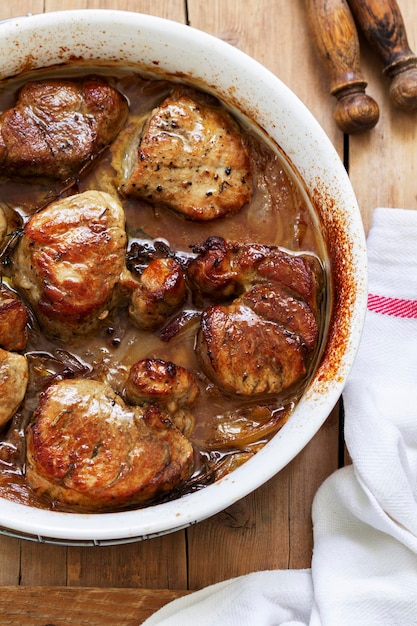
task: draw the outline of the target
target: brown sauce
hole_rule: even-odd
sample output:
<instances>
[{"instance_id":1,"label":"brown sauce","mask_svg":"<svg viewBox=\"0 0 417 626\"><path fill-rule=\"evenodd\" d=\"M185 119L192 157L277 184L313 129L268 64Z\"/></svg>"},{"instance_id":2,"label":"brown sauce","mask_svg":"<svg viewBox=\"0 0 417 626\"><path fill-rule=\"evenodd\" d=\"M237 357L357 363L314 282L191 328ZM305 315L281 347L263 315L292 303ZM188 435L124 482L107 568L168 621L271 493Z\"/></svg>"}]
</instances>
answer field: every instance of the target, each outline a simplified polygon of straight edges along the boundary
<instances>
[{"instance_id":1,"label":"brown sauce","mask_svg":"<svg viewBox=\"0 0 417 626\"><path fill-rule=\"evenodd\" d=\"M39 507L64 509L59 503L49 503L38 498L25 483L24 452L24 432L36 406L40 391L51 380L63 377L85 376L106 381L121 394L130 366L144 357L170 360L197 373L201 392L194 410L196 425L191 438L195 446L196 468L195 475L186 490L198 488L245 461L271 438L288 418L307 381L284 398L270 397L254 400L243 400L225 396L201 374L194 351L195 334L199 323L199 310L190 298L179 316L164 331L153 333L139 331L130 324L124 310L116 310L97 334L76 345L64 346L56 344L45 338L34 323L31 328L29 343L26 352L30 367L30 381L25 400L13 419L0 434L0 496ZM301 185L279 151L275 149L248 125L247 129L254 168L255 189L252 201L237 214L207 223L190 222L168 210L157 209L141 200L124 200L129 242L127 259L131 269L140 268L143 258L164 252L165 246L183 258L191 255L190 246L213 235L244 242L256 242L280 246L293 251L308 251L318 256L326 268L325 247L319 231L318 223ZM123 137L123 133L88 172L68 190L35 184L0 181L0 201L9 218L9 231L20 225L33 213L57 197L90 189L115 190L117 175L112 160ZM139 119L159 103L173 86L167 81L155 81L142 78L132 70L109 70L89 68L88 73L101 73L126 96L129 102L131 119ZM28 75L23 79L9 81L0 86L0 112L13 105L17 89L26 81L53 75L64 76L62 69ZM3 279L8 282L10 256L6 252L3 256ZM87 71L78 69L78 75Z\"/></svg>"}]
</instances>

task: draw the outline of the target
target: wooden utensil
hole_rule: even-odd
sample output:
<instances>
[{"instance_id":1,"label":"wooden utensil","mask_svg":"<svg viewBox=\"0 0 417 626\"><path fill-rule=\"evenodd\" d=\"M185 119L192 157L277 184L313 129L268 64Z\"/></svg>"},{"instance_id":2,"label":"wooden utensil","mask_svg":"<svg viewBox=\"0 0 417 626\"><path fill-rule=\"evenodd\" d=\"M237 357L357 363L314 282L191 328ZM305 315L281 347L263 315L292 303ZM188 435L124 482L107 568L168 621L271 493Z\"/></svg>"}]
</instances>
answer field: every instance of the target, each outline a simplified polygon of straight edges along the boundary
<instances>
[{"instance_id":1,"label":"wooden utensil","mask_svg":"<svg viewBox=\"0 0 417 626\"><path fill-rule=\"evenodd\" d=\"M412 110L417 108L417 58L409 47L404 21L396 0L349 0L349 5L356 20L368 40L382 60L384 65L383 72L391 80L390 91L390 96L394 104L402 110Z\"/></svg>"},{"instance_id":2,"label":"wooden utensil","mask_svg":"<svg viewBox=\"0 0 417 626\"><path fill-rule=\"evenodd\" d=\"M364 92L367 85L360 68L360 60L359 39L352 13L346 0L306 0L307 17L317 50L330 79L330 91L338 100L334 114L335 121L342 131L349 134L356 133L374 127L379 118L379 108L376 102Z\"/></svg>"}]
</instances>

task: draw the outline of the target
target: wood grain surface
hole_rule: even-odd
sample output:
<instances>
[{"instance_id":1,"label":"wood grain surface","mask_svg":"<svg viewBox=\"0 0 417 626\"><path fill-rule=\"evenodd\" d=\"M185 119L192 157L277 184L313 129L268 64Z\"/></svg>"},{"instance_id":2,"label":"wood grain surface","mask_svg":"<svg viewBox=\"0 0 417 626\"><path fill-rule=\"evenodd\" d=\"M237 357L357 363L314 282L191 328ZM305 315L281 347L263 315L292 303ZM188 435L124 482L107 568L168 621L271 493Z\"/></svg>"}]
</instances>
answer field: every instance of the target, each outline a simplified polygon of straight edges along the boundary
<instances>
[{"instance_id":1,"label":"wood grain surface","mask_svg":"<svg viewBox=\"0 0 417 626\"><path fill-rule=\"evenodd\" d=\"M0 625L40 626L70 624L97 626L108 624L126 625L141 624L145 618L172 598L227 578L258 570L274 568L305 568L310 566L312 549L311 503L317 488L338 466L341 459L339 411L337 407L311 442L285 469L259 489L225 511L186 530L143 542L107 547L86 547L43 544L0 535ZM0 4L0 20L20 15L67 9L104 8L128 10L152 14L182 22L213 34L250 54L281 78L310 109L330 137L347 168L361 208L365 229L369 228L375 206L397 206L416 209L417 186L416 113L404 113L395 108L389 98L387 77L382 74L382 62L359 33L361 69L368 83L367 91L380 105L380 120L374 129L354 136L344 136L333 120L334 98L330 95L328 76L317 55L307 23L304 0L156 0L10 0ZM414 0L400 0L399 4L406 26L410 48L417 48L417 5Z\"/></svg>"}]
</instances>

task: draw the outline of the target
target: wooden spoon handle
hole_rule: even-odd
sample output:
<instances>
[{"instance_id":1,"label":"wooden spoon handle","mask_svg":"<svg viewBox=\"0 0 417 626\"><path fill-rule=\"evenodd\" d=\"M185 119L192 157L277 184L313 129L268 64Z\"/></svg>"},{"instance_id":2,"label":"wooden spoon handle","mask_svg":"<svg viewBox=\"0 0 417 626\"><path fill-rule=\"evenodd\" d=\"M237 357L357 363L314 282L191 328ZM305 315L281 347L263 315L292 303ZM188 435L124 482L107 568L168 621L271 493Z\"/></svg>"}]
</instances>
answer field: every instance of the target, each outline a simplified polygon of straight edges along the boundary
<instances>
[{"instance_id":1,"label":"wooden spoon handle","mask_svg":"<svg viewBox=\"0 0 417 626\"><path fill-rule=\"evenodd\" d=\"M340 129L349 134L359 132L373 127L379 119L379 109L377 103L364 92L367 84L360 70L359 52L359 41L352 13L346 0L306 0L307 16L309 25L318 53L330 79L330 91L338 100L334 114L336 122Z\"/></svg>"},{"instance_id":2,"label":"wooden spoon handle","mask_svg":"<svg viewBox=\"0 0 417 626\"><path fill-rule=\"evenodd\" d=\"M401 13L396 0L349 0L350 7L360 27L372 46L381 58L384 65L384 73L391 79L390 94L393 103L403 110L412 110L417 108L417 58L409 47L405 26Z\"/></svg>"}]
</instances>

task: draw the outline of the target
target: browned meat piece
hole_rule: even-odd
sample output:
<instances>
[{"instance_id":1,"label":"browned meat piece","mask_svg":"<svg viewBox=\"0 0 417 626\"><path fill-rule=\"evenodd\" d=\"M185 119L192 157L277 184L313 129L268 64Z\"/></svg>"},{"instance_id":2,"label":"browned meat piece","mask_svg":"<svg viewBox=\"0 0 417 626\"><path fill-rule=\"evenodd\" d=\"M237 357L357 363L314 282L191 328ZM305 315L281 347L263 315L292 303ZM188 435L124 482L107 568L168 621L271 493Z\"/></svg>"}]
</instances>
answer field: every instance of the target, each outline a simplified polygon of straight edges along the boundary
<instances>
[{"instance_id":1,"label":"browned meat piece","mask_svg":"<svg viewBox=\"0 0 417 626\"><path fill-rule=\"evenodd\" d=\"M42 394L32 422L27 431L27 480L37 493L47 495L51 501L57 501L91 510L115 509L148 502L174 489L190 477L193 467L193 448L189 441L155 405L145 408L127 406L117 394L106 384L90 380L77 379L57 382L48 387Z\"/></svg>"},{"instance_id":2,"label":"browned meat piece","mask_svg":"<svg viewBox=\"0 0 417 626\"><path fill-rule=\"evenodd\" d=\"M5 111L0 118L0 171L7 176L14 178L44 178L64 181L76 177L84 166L92 161L114 139L125 123L128 113L128 104L122 95L100 78L86 78L81 80L52 79L27 83L20 91L15 106Z\"/></svg>"},{"instance_id":3,"label":"browned meat piece","mask_svg":"<svg viewBox=\"0 0 417 626\"><path fill-rule=\"evenodd\" d=\"M241 294L252 285L272 282L287 287L315 309L317 305L317 296L320 285L321 268L318 260L313 255L298 255L288 253L276 246L270 246L259 244L243 244L235 242L227 241L220 237L211 237L202 244L193 246L194 250L198 255L190 264L187 271L187 275L197 291L216 300L223 300Z\"/></svg>"},{"instance_id":4,"label":"browned meat piece","mask_svg":"<svg viewBox=\"0 0 417 626\"><path fill-rule=\"evenodd\" d=\"M138 328L144 330L155 330L164 324L171 315L176 312L186 299L186 288L184 275L180 266L175 260L167 258L153 260L140 276L139 284L132 290L129 311L131 319Z\"/></svg>"},{"instance_id":5,"label":"browned meat piece","mask_svg":"<svg viewBox=\"0 0 417 626\"><path fill-rule=\"evenodd\" d=\"M120 187L126 195L143 198L154 204L167 206L190 219L203 221L210 220L239 211L252 197L252 179L249 155L239 126L227 112L205 95L177 89L153 111L143 130L139 144L132 147L130 171Z\"/></svg>"},{"instance_id":6,"label":"browned meat piece","mask_svg":"<svg viewBox=\"0 0 417 626\"><path fill-rule=\"evenodd\" d=\"M196 401L199 394L199 386L192 372L176 364L158 359L145 359L136 363L131 367L125 388L125 393L128 401L132 404L145 406L154 403L167 410L174 424L183 432L188 435L191 433L194 423L193 415L190 410Z\"/></svg>"},{"instance_id":7,"label":"browned meat piece","mask_svg":"<svg viewBox=\"0 0 417 626\"><path fill-rule=\"evenodd\" d=\"M23 350L26 346L28 337L27 325L29 320L28 310L21 300L19 296L0 282L0 346L6 350L15 351Z\"/></svg>"},{"instance_id":8,"label":"browned meat piece","mask_svg":"<svg viewBox=\"0 0 417 626\"><path fill-rule=\"evenodd\" d=\"M22 401L26 392L28 381L28 364L26 358L22 355L7 351L0 348L0 427L7 423L14 415Z\"/></svg>"},{"instance_id":9,"label":"browned meat piece","mask_svg":"<svg viewBox=\"0 0 417 626\"><path fill-rule=\"evenodd\" d=\"M317 345L319 333L319 306L318 301L322 283L321 268L315 257L308 255L292 255L274 246L232 243L220 238L211 238L202 245L193 247L200 254L189 265L188 276L195 289L204 296L217 300L233 300L227 304L210 306L203 312L197 345L197 353L204 371L214 382L227 391L239 395L276 394L289 388L302 379L306 373L309 361Z\"/></svg>"},{"instance_id":10,"label":"browned meat piece","mask_svg":"<svg viewBox=\"0 0 417 626\"><path fill-rule=\"evenodd\" d=\"M315 314L308 304L299 297L295 296L288 288L280 285L270 284L256 285L240 297L240 301L251 308L256 314L262 318L279 324L285 328L287 332L299 336L303 345L310 351L314 349L316 345L318 334L318 323Z\"/></svg>"},{"instance_id":11,"label":"browned meat piece","mask_svg":"<svg viewBox=\"0 0 417 626\"><path fill-rule=\"evenodd\" d=\"M126 237L123 207L116 199L104 192L88 191L50 204L47 208L32 216L27 224L14 256L13 274L16 287L24 292L29 302L33 307L42 327L47 334L65 342L71 341L75 337L85 335L99 326L101 320L106 317L117 296L115 288L124 269Z\"/></svg>"},{"instance_id":12,"label":"browned meat piece","mask_svg":"<svg viewBox=\"0 0 417 626\"><path fill-rule=\"evenodd\" d=\"M209 377L224 390L241 395L270 394L279 393L298 381L306 372L304 361L305 351L298 336L289 334L283 326L259 316L238 298L230 305L213 305L203 313L197 348L202 367Z\"/></svg>"}]
</instances>

